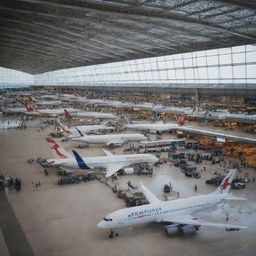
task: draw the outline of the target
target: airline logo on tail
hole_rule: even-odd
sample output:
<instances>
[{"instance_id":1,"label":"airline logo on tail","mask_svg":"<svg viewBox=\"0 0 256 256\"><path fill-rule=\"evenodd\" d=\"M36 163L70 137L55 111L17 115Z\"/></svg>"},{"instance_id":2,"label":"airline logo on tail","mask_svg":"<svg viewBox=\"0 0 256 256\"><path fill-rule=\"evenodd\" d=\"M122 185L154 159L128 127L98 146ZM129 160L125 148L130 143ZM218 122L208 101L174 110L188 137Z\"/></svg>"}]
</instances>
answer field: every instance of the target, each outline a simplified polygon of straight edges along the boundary
<instances>
[{"instance_id":1,"label":"airline logo on tail","mask_svg":"<svg viewBox=\"0 0 256 256\"><path fill-rule=\"evenodd\" d=\"M72 150L73 153L76 159L78 165L80 169L91 169L84 161L82 158L76 151Z\"/></svg>"},{"instance_id":2,"label":"airline logo on tail","mask_svg":"<svg viewBox=\"0 0 256 256\"><path fill-rule=\"evenodd\" d=\"M54 144L52 148L53 149L54 149L56 153L59 157L63 159L68 158L68 156L64 155L60 150L61 148L57 143L56 141L50 138L47 138L47 141L50 143Z\"/></svg>"},{"instance_id":3,"label":"airline logo on tail","mask_svg":"<svg viewBox=\"0 0 256 256\"><path fill-rule=\"evenodd\" d=\"M59 122L60 131L61 130L63 131L61 132L67 133L71 133L70 130L63 125Z\"/></svg>"},{"instance_id":4,"label":"airline logo on tail","mask_svg":"<svg viewBox=\"0 0 256 256\"><path fill-rule=\"evenodd\" d=\"M236 171L235 169L231 169L224 179L223 180L220 185L214 193L225 193L225 194L229 193L232 183L233 178L234 179Z\"/></svg>"},{"instance_id":5,"label":"airline logo on tail","mask_svg":"<svg viewBox=\"0 0 256 256\"><path fill-rule=\"evenodd\" d=\"M28 102L32 103L36 103L37 101L37 100L30 96L29 97L27 101Z\"/></svg>"},{"instance_id":6,"label":"airline logo on tail","mask_svg":"<svg viewBox=\"0 0 256 256\"><path fill-rule=\"evenodd\" d=\"M25 106L28 112L38 112L30 106L26 104L25 105Z\"/></svg>"},{"instance_id":7,"label":"airline logo on tail","mask_svg":"<svg viewBox=\"0 0 256 256\"><path fill-rule=\"evenodd\" d=\"M229 176L227 177L226 177L220 187L223 191L224 190L230 185L231 185L231 181L230 183L229 180L230 176Z\"/></svg>"},{"instance_id":8,"label":"airline logo on tail","mask_svg":"<svg viewBox=\"0 0 256 256\"><path fill-rule=\"evenodd\" d=\"M64 114L66 118L71 119L72 117L69 112L65 109L64 110Z\"/></svg>"}]
</instances>

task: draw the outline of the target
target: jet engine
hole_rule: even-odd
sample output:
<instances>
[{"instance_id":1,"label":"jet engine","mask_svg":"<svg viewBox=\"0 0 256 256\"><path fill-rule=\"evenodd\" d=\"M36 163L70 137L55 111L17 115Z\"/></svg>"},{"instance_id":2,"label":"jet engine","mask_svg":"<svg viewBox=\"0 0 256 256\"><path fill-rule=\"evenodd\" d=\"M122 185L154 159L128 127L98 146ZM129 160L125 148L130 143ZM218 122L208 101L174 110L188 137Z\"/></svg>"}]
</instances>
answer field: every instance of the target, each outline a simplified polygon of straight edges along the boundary
<instances>
[{"instance_id":1,"label":"jet engine","mask_svg":"<svg viewBox=\"0 0 256 256\"><path fill-rule=\"evenodd\" d=\"M185 235L190 234L194 234L198 229L198 227L196 226L190 225L186 225L182 227L181 228L182 231Z\"/></svg>"},{"instance_id":2,"label":"jet engine","mask_svg":"<svg viewBox=\"0 0 256 256\"><path fill-rule=\"evenodd\" d=\"M125 169L120 169L117 173L117 174L122 175L126 174L127 175L134 174L134 168L123 168Z\"/></svg>"},{"instance_id":3,"label":"jet engine","mask_svg":"<svg viewBox=\"0 0 256 256\"><path fill-rule=\"evenodd\" d=\"M172 224L174 225L169 225L165 227L165 231L167 235L174 235L180 232L180 228L178 224Z\"/></svg>"},{"instance_id":4,"label":"jet engine","mask_svg":"<svg viewBox=\"0 0 256 256\"><path fill-rule=\"evenodd\" d=\"M134 174L134 168L125 168L123 169L124 173L125 174Z\"/></svg>"}]
</instances>

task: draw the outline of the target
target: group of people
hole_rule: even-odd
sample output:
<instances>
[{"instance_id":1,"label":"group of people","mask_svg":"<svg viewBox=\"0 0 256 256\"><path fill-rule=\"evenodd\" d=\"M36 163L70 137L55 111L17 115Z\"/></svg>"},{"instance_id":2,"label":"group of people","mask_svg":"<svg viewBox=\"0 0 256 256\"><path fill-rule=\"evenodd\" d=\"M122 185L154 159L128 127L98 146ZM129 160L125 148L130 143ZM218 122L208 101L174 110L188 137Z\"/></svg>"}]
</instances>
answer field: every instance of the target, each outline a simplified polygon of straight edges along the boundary
<instances>
[{"instance_id":1,"label":"group of people","mask_svg":"<svg viewBox=\"0 0 256 256\"><path fill-rule=\"evenodd\" d=\"M7 175L0 175L0 185L4 185L4 187L11 188L17 189L16 190L16 191L20 191L21 189L21 179L18 179L18 178Z\"/></svg>"}]
</instances>

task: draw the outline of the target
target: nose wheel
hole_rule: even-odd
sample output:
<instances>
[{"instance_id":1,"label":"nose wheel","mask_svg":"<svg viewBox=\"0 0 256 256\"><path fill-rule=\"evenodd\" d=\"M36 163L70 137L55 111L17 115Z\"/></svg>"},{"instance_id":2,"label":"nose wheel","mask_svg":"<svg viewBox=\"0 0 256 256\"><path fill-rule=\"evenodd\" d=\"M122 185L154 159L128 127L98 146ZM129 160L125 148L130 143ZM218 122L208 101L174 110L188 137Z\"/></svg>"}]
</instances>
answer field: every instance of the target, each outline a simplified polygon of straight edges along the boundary
<instances>
[{"instance_id":1,"label":"nose wheel","mask_svg":"<svg viewBox=\"0 0 256 256\"><path fill-rule=\"evenodd\" d=\"M118 234L119 233L112 231L114 230L111 230L109 236L110 239L112 239L116 236L117 238Z\"/></svg>"}]
</instances>

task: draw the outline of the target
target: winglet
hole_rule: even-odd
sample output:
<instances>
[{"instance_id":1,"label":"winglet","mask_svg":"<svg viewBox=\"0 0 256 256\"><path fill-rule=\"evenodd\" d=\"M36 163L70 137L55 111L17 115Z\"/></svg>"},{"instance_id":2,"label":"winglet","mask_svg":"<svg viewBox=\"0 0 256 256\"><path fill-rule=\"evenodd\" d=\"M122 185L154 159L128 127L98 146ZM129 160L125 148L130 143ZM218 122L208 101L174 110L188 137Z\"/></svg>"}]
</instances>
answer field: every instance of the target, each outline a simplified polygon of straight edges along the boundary
<instances>
[{"instance_id":1,"label":"winglet","mask_svg":"<svg viewBox=\"0 0 256 256\"><path fill-rule=\"evenodd\" d=\"M156 203L161 201L146 187L141 183L140 184L140 185L142 189L142 191L146 198L149 202L150 203Z\"/></svg>"},{"instance_id":2,"label":"winglet","mask_svg":"<svg viewBox=\"0 0 256 256\"><path fill-rule=\"evenodd\" d=\"M76 159L78 165L80 169L91 169L84 161L82 158L76 151L72 150L73 153Z\"/></svg>"}]
</instances>

